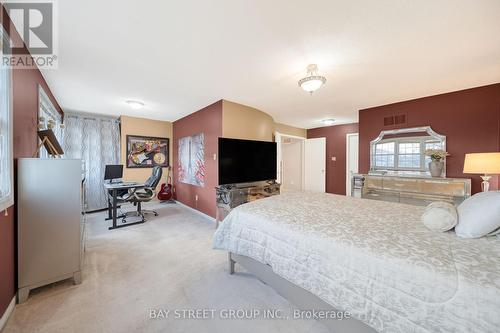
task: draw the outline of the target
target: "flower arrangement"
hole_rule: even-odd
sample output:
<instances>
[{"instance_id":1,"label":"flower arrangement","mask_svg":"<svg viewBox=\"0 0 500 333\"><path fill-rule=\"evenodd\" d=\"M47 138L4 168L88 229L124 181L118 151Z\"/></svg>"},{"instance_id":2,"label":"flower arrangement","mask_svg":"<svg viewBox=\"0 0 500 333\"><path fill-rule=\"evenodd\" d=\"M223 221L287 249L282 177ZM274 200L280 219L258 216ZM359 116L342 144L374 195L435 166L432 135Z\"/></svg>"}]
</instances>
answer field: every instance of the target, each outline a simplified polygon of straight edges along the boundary
<instances>
[{"instance_id":1,"label":"flower arrangement","mask_svg":"<svg viewBox=\"0 0 500 333\"><path fill-rule=\"evenodd\" d=\"M449 153L443 150L439 149L428 149L424 152L426 156L430 156L432 161L438 161L438 162L444 159L445 157L450 155Z\"/></svg>"}]
</instances>

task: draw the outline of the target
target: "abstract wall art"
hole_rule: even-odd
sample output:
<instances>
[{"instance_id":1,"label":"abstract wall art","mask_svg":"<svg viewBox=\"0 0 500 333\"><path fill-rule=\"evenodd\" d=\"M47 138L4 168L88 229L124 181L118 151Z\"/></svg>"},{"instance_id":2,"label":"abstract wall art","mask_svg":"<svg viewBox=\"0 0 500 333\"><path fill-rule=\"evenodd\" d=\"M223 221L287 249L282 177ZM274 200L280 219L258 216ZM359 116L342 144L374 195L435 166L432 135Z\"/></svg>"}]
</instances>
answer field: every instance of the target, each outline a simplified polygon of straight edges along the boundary
<instances>
[{"instance_id":1,"label":"abstract wall art","mask_svg":"<svg viewBox=\"0 0 500 333\"><path fill-rule=\"evenodd\" d=\"M185 183L197 186L203 187L205 182L205 169L204 146L204 133L200 133L190 136L184 137L179 139L178 164L178 177L179 181Z\"/></svg>"}]
</instances>

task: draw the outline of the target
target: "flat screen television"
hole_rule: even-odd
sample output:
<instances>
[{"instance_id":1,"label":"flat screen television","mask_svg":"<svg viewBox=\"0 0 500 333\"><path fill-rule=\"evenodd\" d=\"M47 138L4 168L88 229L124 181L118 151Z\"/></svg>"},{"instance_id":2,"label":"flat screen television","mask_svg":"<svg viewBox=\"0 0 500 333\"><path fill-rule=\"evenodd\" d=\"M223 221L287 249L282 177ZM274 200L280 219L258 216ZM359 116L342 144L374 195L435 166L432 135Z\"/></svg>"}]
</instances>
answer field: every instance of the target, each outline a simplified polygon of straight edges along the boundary
<instances>
[{"instance_id":1,"label":"flat screen television","mask_svg":"<svg viewBox=\"0 0 500 333\"><path fill-rule=\"evenodd\" d=\"M259 181L272 180L276 180L277 164L277 146L275 142L256 141L224 138L219 138L218 145L218 150L219 154L218 165L219 185L254 182Z\"/></svg>"}]
</instances>

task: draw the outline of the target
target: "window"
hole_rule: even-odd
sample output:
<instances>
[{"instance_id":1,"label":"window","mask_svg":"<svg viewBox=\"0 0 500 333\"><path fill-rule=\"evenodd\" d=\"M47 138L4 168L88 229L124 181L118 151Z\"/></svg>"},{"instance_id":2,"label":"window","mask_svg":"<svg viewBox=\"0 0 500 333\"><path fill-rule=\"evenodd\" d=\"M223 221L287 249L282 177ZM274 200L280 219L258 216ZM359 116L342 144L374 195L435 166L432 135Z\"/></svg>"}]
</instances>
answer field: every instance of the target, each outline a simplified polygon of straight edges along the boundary
<instances>
[{"instance_id":1,"label":"window","mask_svg":"<svg viewBox=\"0 0 500 333\"><path fill-rule=\"evenodd\" d=\"M376 144L375 145L375 153L373 157L373 161L375 169L384 170L403 170L424 172L428 171L428 164L430 161L430 157L425 156L425 151L428 149L442 149L443 147L442 143L428 136L423 136L421 137L405 137L385 139Z\"/></svg>"},{"instance_id":2,"label":"window","mask_svg":"<svg viewBox=\"0 0 500 333\"><path fill-rule=\"evenodd\" d=\"M12 143L13 139L12 134L12 121L11 98L11 77L10 68L0 63L0 211L2 211L13 204L13 164ZM0 25L0 51L2 48L2 43L7 41L5 40L6 35Z\"/></svg>"},{"instance_id":3,"label":"window","mask_svg":"<svg viewBox=\"0 0 500 333\"><path fill-rule=\"evenodd\" d=\"M398 161L398 167L408 169L420 169L421 146L420 142L399 142L398 145L398 155L397 153Z\"/></svg>"},{"instance_id":4,"label":"window","mask_svg":"<svg viewBox=\"0 0 500 333\"><path fill-rule=\"evenodd\" d=\"M63 128L61 127L62 121L62 117L61 115L54 106L42 87L39 84L38 89L39 111L38 115L39 123L39 129L52 129L56 138L62 147L63 145ZM39 155L40 158L48 158L49 155L46 149L42 148Z\"/></svg>"},{"instance_id":5,"label":"window","mask_svg":"<svg viewBox=\"0 0 500 333\"><path fill-rule=\"evenodd\" d=\"M375 158L375 163L376 167L385 168L394 168L394 164L395 142L388 142L386 143L380 143L376 145Z\"/></svg>"}]
</instances>

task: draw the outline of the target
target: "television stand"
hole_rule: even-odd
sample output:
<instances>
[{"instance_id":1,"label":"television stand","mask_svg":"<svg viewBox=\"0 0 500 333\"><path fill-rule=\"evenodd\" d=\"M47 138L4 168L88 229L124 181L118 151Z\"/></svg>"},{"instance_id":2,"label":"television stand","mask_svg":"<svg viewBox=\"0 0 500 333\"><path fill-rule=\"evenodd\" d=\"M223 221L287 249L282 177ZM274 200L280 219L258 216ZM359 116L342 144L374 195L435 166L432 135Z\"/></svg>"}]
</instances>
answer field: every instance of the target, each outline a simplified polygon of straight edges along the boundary
<instances>
[{"instance_id":1,"label":"television stand","mask_svg":"<svg viewBox=\"0 0 500 333\"><path fill-rule=\"evenodd\" d=\"M275 195L280 194L280 184L274 181L268 181L255 183L233 184L217 186L216 188L216 203L217 207L216 216L216 227L218 227L219 223L229 214L231 210L240 205L249 202Z\"/></svg>"}]
</instances>

